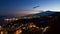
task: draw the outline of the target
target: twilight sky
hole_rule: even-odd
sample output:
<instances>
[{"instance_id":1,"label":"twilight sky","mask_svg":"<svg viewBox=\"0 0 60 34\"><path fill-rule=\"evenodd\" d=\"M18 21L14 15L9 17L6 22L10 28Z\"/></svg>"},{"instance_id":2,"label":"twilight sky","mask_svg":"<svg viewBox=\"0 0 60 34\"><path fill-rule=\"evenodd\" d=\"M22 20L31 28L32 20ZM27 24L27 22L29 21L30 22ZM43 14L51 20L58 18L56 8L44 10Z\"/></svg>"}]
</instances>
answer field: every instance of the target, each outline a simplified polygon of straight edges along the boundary
<instances>
[{"instance_id":1,"label":"twilight sky","mask_svg":"<svg viewBox=\"0 0 60 34\"><path fill-rule=\"evenodd\" d=\"M0 0L0 15L20 15L33 14L41 12L39 11L41 10L46 11L47 10L56 11L60 11L60 0Z\"/></svg>"}]
</instances>

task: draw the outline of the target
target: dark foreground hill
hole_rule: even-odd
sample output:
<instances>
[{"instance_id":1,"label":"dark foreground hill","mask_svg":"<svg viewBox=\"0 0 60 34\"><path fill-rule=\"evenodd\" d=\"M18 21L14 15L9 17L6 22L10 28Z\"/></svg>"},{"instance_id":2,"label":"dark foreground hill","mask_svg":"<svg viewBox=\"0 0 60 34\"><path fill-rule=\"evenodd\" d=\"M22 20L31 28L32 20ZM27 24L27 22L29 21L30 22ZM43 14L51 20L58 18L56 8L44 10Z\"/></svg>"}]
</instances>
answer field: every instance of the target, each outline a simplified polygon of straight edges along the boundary
<instances>
[{"instance_id":1,"label":"dark foreground hill","mask_svg":"<svg viewBox=\"0 0 60 34\"><path fill-rule=\"evenodd\" d=\"M52 12L52 14L49 14L49 15L46 14L44 16L40 16L39 18L32 18L32 19L19 19L19 20L9 23L5 26L8 27L8 25L11 25L11 26L15 24L18 24L18 26L17 27L19 27L20 26L20 24L27 24L32 22L35 23L38 27L46 27L46 26L50 26L49 30L46 31L46 32L44 32L44 34L60 34L60 12L55 12L54 13ZM32 34L33 33L33 34L37 34L37 33L33 32L30 31L30 32L27 32L28 30L26 31L23 30L23 32L22 32L23 34L28 33L29 34L29 33ZM38 33L38 34L41 34L41 32L39 31L40 33ZM50 12L50 11L49 11ZM37 14L36 14L37 15ZM47 16L46 15L47 15ZM23 32L24 32L24 33Z\"/></svg>"},{"instance_id":2,"label":"dark foreground hill","mask_svg":"<svg viewBox=\"0 0 60 34\"><path fill-rule=\"evenodd\" d=\"M45 32L44 34L60 34L60 12L56 12L53 14L51 14L47 16L52 16L52 18L51 19L46 17L44 14L44 18L40 19L40 18L28 19L24 19L26 20L22 19L24 20L19 20L16 22L24 22L22 23L34 22L37 26L42 27L44 27L48 25L50 26L50 29ZM43 23L42 24L42 22L43 22Z\"/></svg>"}]
</instances>

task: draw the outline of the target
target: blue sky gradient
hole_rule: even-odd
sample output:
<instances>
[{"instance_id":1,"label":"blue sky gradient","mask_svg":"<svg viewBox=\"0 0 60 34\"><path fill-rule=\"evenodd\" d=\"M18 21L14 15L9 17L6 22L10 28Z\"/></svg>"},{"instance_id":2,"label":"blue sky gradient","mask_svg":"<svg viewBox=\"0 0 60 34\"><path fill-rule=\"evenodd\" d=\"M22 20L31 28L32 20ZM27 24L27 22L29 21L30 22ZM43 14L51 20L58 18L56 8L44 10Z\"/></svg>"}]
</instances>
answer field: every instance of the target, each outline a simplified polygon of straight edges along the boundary
<instances>
[{"instance_id":1,"label":"blue sky gradient","mask_svg":"<svg viewBox=\"0 0 60 34\"><path fill-rule=\"evenodd\" d=\"M17 14L24 14L22 13L27 14L27 13L30 14L31 13L32 14L37 12L38 14L40 10L47 11L47 10L56 11L60 11L60 0L0 0L0 15L1 15L14 14L14 15ZM34 9L32 8L36 6L40 6L38 7L37 7ZM35 12L35 10L36 10L36 11Z\"/></svg>"}]
</instances>

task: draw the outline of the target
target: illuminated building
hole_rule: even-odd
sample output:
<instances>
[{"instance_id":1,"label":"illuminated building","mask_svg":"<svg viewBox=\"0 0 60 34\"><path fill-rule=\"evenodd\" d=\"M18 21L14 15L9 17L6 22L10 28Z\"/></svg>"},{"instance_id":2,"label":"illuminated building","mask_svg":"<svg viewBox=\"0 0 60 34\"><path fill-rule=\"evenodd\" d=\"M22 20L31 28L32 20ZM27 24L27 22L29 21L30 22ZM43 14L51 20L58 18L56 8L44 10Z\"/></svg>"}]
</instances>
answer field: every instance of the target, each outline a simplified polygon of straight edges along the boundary
<instances>
[{"instance_id":1,"label":"illuminated building","mask_svg":"<svg viewBox=\"0 0 60 34\"><path fill-rule=\"evenodd\" d=\"M13 34L21 34L23 32L21 31L23 30L19 29Z\"/></svg>"}]
</instances>

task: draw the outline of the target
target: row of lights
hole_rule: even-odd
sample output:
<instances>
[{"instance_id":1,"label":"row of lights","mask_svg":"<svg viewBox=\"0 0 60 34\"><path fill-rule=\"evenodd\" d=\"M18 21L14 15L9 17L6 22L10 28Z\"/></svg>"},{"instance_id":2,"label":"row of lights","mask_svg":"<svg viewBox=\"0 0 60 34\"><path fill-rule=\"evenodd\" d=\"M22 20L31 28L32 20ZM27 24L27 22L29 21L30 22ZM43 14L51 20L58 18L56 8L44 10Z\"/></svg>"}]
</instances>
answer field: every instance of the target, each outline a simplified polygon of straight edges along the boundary
<instances>
[{"instance_id":1,"label":"row of lights","mask_svg":"<svg viewBox=\"0 0 60 34\"><path fill-rule=\"evenodd\" d=\"M18 18L6 18L3 20L8 21L14 21L20 19Z\"/></svg>"}]
</instances>

